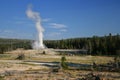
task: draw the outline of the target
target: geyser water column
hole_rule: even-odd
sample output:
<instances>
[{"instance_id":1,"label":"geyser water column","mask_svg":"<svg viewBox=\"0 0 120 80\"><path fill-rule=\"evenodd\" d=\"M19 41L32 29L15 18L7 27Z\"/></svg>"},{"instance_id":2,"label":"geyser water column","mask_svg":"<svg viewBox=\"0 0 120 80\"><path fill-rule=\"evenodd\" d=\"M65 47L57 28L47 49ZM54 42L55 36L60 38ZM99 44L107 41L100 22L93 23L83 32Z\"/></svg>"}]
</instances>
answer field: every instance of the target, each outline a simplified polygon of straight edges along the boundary
<instances>
[{"instance_id":1,"label":"geyser water column","mask_svg":"<svg viewBox=\"0 0 120 80\"><path fill-rule=\"evenodd\" d=\"M37 31L38 32L37 39L33 44L33 48L36 49L41 49L45 48L43 42L43 34L44 30L41 24L41 19L39 13L37 12L32 11L32 6L28 6L28 8L26 12L26 13L28 17L29 18L33 20L35 22Z\"/></svg>"}]
</instances>

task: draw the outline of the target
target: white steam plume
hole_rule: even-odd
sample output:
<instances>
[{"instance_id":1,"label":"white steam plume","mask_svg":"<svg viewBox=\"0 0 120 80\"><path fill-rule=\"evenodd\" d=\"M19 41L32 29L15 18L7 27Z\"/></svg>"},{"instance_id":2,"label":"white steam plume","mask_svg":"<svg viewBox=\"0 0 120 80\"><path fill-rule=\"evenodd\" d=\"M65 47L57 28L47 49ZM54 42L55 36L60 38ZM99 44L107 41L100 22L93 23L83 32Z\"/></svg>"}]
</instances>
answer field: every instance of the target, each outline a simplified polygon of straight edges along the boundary
<instances>
[{"instance_id":1,"label":"white steam plume","mask_svg":"<svg viewBox=\"0 0 120 80\"><path fill-rule=\"evenodd\" d=\"M35 21L36 28L38 32L38 39L34 42L33 47L35 49L40 49L44 48L43 39L43 34L44 30L41 24L41 19L39 13L37 12L32 11L32 6L28 6L28 8L26 12L26 13L28 17L29 18L33 20L34 21Z\"/></svg>"}]
</instances>

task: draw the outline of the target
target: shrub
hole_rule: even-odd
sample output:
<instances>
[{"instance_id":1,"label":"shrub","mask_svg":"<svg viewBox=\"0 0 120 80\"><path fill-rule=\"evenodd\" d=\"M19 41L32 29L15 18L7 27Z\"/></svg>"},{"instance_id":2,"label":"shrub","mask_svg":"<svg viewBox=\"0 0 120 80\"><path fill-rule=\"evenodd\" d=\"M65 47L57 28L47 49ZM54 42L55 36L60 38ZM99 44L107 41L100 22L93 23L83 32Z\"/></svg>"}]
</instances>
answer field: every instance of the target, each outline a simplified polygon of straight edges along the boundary
<instances>
[{"instance_id":1,"label":"shrub","mask_svg":"<svg viewBox=\"0 0 120 80\"><path fill-rule=\"evenodd\" d=\"M45 50L44 52L43 50L43 54L46 54Z\"/></svg>"},{"instance_id":2,"label":"shrub","mask_svg":"<svg viewBox=\"0 0 120 80\"><path fill-rule=\"evenodd\" d=\"M4 76L0 76L0 80L4 80Z\"/></svg>"},{"instance_id":3,"label":"shrub","mask_svg":"<svg viewBox=\"0 0 120 80\"><path fill-rule=\"evenodd\" d=\"M66 57L64 56L62 57L61 58L61 67L64 69L68 69L68 66L66 62Z\"/></svg>"},{"instance_id":4,"label":"shrub","mask_svg":"<svg viewBox=\"0 0 120 80\"><path fill-rule=\"evenodd\" d=\"M16 59L20 60L24 60L25 59L25 55L23 54L19 54L17 58Z\"/></svg>"}]
</instances>

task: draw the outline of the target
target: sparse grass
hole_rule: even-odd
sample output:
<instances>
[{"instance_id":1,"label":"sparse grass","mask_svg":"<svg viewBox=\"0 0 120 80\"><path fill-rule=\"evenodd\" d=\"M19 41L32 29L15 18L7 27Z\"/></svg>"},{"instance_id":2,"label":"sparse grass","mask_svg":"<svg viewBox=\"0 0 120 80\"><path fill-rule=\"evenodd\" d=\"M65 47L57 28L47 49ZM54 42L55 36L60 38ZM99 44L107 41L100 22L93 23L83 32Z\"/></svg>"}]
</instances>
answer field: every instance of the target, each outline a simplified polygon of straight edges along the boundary
<instances>
[{"instance_id":1,"label":"sparse grass","mask_svg":"<svg viewBox=\"0 0 120 80\"><path fill-rule=\"evenodd\" d=\"M82 75L86 75L86 74L90 73L90 71L78 70L64 70L63 72L61 71L57 73L44 73L45 72L49 72L50 70L50 68L43 66L30 63L28 63L24 62L24 60L20 62L21 61L15 62L14 63L15 58L19 55L17 54L0 54L0 58L1 62L0 61L1 69L1 70L5 68L5 69L12 70L17 69L15 70L19 69L17 70L24 68L26 69L23 69L25 72L34 71L32 72L37 71L35 72L39 71L43 71L43 73L44 74L31 73L33 74L23 74L19 75L17 74L14 76L6 76L6 80L10 80L9 78L14 79L16 78L18 80L23 80L28 79L28 80L32 79L33 80L37 79L46 80L47 79L51 80L58 79L65 79L67 77L71 80L73 77L73 79L83 77ZM66 56L66 60L67 60L66 62L76 63L87 64L92 64L93 62L93 61L97 64L104 64L109 62L110 61L114 61L114 57L110 56L112 57L102 56L84 56L80 55L82 56ZM31 54L31 56L28 54L27 53L25 54L26 58L25 60L44 62L60 62L62 56L58 55L50 55L46 53L46 55L40 55L42 54L37 55ZM99 74L103 75L103 78L105 73L106 76L105 77L109 75L113 75L113 77L116 76L114 77L118 76L117 77L120 75L116 72L117 73L109 72L99 72ZM97 74L98 72L93 71ZM37 76L38 77L40 78L38 79ZM13 60L13 64L12 62ZM116 80L115 78L114 80ZM30 59L29 57L30 56Z\"/></svg>"},{"instance_id":2,"label":"sparse grass","mask_svg":"<svg viewBox=\"0 0 120 80\"><path fill-rule=\"evenodd\" d=\"M97 63L97 64L101 64L102 62L102 64L107 63L110 61L113 61L113 57L99 56L66 56L67 62L78 63L88 64L92 64L93 62L93 61ZM51 56L47 55L43 56L42 55L39 57L34 57L30 59L34 60L38 60L44 62L60 62L61 56Z\"/></svg>"},{"instance_id":3,"label":"sparse grass","mask_svg":"<svg viewBox=\"0 0 120 80\"><path fill-rule=\"evenodd\" d=\"M60 58L54 58L50 57L52 58L31 58L31 60L35 60L43 62L60 62Z\"/></svg>"},{"instance_id":4,"label":"sparse grass","mask_svg":"<svg viewBox=\"0 0 120 80\"><path fill-rule=\"evenodd\" d=\"M0 60L7 60L12 59L12 55L10 54L0 54Z\"/></svg>"},{"instance_id":5,"label":"sparse grass","mask_svg":"<svg viewBox=\"0 0 120 80\"><path fill-rule=\"evenodd\" d=\"M25 71L42 71L40 70L45 71L49 71L49 68L45 68L35 69L30 68L27 70Z\"/></svg>"},{"instance_id":6,"label":"sparse grass","mask_svg":"<svg viewBox=\"0 0 120 80\"><path fill-rule=\"evenodd\" d=\"M100 56L66 56L67 62L78 63L88 64L92 64L94 62L98 64L100 64L103 63L101 64L108 63L109 61L113 61L114 59L114 57ZM24 60L34 60L44 62L60 62L62 56L58 55L45 55L33 56L29 58L29 55L26 55L26 59ZM0 54L0 60L14 60L18 54Z\"/></svg>"},{"instance_id":7,"label":"sparse grass","mask_svg":"<svg viewBox=\"0 0 120 80\"><path fill-rule=\"evenodd\" d=\"M29 63L24 62L20 62L22 63L18 63L21 64L28 65L35 66L37 65Z\"/></svg>"}]
</instances>

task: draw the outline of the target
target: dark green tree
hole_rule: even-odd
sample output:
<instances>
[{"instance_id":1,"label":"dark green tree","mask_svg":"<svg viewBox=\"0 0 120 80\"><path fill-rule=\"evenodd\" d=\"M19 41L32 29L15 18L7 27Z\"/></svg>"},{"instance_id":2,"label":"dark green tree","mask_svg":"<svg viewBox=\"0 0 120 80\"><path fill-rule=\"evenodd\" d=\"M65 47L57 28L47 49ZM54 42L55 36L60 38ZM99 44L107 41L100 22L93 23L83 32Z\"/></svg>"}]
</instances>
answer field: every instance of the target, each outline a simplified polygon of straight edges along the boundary
<instances>
[{"instance_id":1,"label":"dark green tree","mask_svg":"<svg viewBox=\"0 0 120 80\"><path fill-rule=\"evenodd\" d=\"M61 58L61 67L64 69L68 69L68 66L66 62L66 57L64 56L62 57Z\"/></svg>"}]
</instances>

